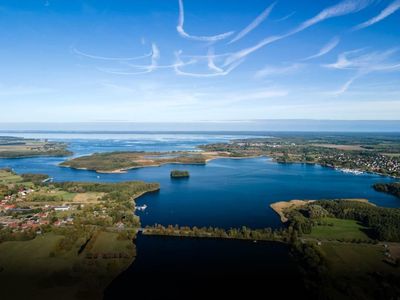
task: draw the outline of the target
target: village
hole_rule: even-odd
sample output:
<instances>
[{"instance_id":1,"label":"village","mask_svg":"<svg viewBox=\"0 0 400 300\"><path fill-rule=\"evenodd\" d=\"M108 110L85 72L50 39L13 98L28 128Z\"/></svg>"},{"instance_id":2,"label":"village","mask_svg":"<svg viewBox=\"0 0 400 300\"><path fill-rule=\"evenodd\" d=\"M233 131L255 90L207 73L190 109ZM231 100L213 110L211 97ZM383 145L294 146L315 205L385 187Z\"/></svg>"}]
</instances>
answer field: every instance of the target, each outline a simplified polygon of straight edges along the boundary
<instances>
[{"instance_id":1,"label":"village","mask_svg":"<svg viewBox=\"0 0 400 300\"><path fill-rule=\"evenodd\" d=\"M231 156L259 156L263 155L271 157L278 162L283 163L314 163L329 167L348 170L352 172L368 172L395 177L400 177L400 161L399 151L396 144L392 144L377 140L371 145L354 144L350 141L346 144L340 144L335 140L319 140L294 138L270 138L239 140L228 143L223 143L211 144L200 146L201 149L208 151L225 151L231 153Z\"/></svg>"},{"instance_id":2,"label":"village","mask_svg":"<svg viewBox=\"0 0 400 300\"><path fill-rule=\"evenodd\" d=\"M4 196L4 199L0 199L0 226L4 228L10 228L14 231L37 230L37 233L40 234L40 227L44 225L62 226L74 223L74 217L70 216L61 217L57 217L57 212L64 212L76 210L77 206L74 207L66 204L60 205L52 205L46 204L38 206L39 205L27 205L27 197L31 194L35 192L35 190L31 188L21 188L18 193Z\"/></svg>"}]
</instances>

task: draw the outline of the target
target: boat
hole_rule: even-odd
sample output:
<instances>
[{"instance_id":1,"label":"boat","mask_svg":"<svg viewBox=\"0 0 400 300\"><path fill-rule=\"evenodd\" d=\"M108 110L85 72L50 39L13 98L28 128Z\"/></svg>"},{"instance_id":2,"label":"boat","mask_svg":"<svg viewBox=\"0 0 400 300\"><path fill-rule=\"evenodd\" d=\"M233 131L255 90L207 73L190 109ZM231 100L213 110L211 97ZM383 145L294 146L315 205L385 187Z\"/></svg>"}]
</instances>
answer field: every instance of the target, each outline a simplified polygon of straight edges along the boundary
<instances>
[{"instance_id":1,"label":"boat","mask_svg":"<svg viewBox=\"0 0 400 300\"><path fill-rule=\"evenodd\" d=\"M145 204L141 206L137 206L136 209L136 210L143 211L147 208L147 205Z\"/></svg>"}]
</instances>

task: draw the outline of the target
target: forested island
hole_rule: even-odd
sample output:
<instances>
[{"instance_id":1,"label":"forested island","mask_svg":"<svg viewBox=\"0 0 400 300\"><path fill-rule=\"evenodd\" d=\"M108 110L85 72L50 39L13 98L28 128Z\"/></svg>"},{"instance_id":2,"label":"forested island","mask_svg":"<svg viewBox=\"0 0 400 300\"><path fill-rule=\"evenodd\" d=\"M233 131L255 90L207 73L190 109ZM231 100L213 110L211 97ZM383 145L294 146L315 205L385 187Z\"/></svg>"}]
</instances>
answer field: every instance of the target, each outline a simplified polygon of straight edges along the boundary
<instances>
[{"instance_id":1,"label":"forested island","mask_svg":"<svg viewBox=\"0 0 400 300\"><path fill-rule=\"evenodd\" d=\"M0 136L0 158L21 158L26 157L49 156L67 156L72 155L72 152L67 149L67 145L65 143L55 142L50 142L46 140L30 139L21 138L17 137Z\"/></svg>"},{"instance_id":2,"label":"forested island","mask_svg":"<svg viewBox=\"0 0 400 300\"><path fill-rule=\"evenodd\" d=\"M170 152L121 152L97 153L87 156L80 157L68 160L60 164L61 166L79 169L93 170L102 173L114 173L123 172L127 170L135 168L160 166L166 164L206 164L207 161L224 155L224 153L219 153L215 152L211 153L207 153L195 151L174 151Z\"/></svg>"},{"instance_id":3,"label":"forested island","mask_svg":"<svg viewBox=\"0 0 400 300\"><path fill-rule=\"evenodd\" d=\"M189 178L190 176L189 172L188 171L180 170L172 170L170 173L170 177L173 178L177 179L182 178Z\"/></svg>"}]
</instances>

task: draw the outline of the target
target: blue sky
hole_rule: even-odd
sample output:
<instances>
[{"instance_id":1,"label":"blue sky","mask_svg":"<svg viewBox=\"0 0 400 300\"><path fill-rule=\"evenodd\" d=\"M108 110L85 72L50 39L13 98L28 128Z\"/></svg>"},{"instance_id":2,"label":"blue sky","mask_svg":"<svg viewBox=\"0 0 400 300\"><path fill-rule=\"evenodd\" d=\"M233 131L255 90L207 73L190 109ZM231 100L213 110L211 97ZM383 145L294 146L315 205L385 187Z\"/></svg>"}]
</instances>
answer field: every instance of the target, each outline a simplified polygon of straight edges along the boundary
<instances>
[{"instance_id":1,"label":"blue sky","mask_svg":"<svg viewBox=\"0 0 400 300\"><path fill-rule=\"evenodd\" d=\"M96 122L109 121L152 122L225 121L277 119L398 120L400 115L400 0L291 1L243 0L95 0L89 1L65 0L34 0L14 1L0 0L0 100L2 111L1 122Z\"/></svg>"}]
</instances>

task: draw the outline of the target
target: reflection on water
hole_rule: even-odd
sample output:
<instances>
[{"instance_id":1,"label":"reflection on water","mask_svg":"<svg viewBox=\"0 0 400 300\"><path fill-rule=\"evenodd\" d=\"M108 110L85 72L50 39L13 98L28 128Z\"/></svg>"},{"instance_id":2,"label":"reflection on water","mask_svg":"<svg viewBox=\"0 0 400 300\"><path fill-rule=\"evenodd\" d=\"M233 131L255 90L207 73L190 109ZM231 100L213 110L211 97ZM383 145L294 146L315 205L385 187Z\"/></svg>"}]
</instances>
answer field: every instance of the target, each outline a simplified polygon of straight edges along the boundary
<instances>
[{"instance_id":1,"label":"reflection on water","mask_svg":"<svg viewBox=\"0 0 400 300\"><path fill-rule=\"evenodd\" d=\"M130 267L112 282L105 292L105 299L115 299L131 293L141 299L214 299L218 296L222 299L237 298L238 294L243 294L244 299L267 299L267 295L275 295L279 292L285 295L300 294L304 292L302 286L301 276L289 255L288 247L284 244L268 242L262 243L255 243L248 241L218 240L139 236L136 242L138 251L136 260ZM289 285L289 290L284 289Z\"/></svg>"}]
</instances>

